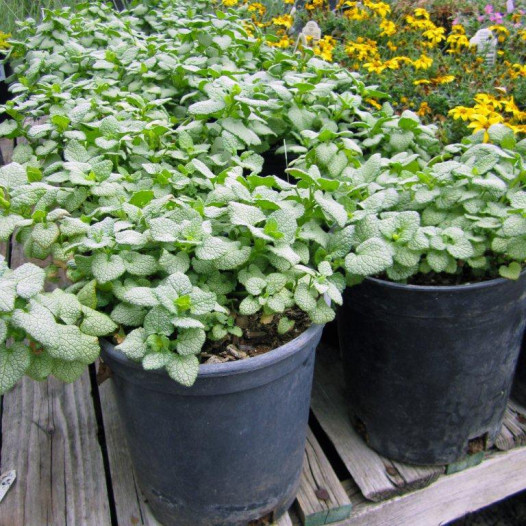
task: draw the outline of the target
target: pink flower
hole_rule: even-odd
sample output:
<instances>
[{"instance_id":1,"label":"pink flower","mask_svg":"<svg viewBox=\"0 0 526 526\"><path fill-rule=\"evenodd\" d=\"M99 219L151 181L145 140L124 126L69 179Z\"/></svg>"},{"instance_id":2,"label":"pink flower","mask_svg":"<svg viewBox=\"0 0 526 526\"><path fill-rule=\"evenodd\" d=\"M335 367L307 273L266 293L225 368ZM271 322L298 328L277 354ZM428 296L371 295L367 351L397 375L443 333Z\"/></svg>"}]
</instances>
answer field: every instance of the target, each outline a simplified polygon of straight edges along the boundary
<instances>
[{"instance_id":1,"label":"pink flower","mask_svg":"<svg viewBox=\"0 0 526 526\"><path fill-rule=\"evenodd\" d=\"M492 5L491 4L487 4L484 9L484 12L487 14L492 14L494 9Z\"/></svg>"},{"instance_id":2,"label":"pink flower","mask_svg":"<svg viewBox=\"0 0 526 526\"><path fill-rule=\"evenodd\" d=\"M485 16L481 15L483 16L478 16L477 19L479 22L483 22L485 20Z\"/></svg>"},{"instance_id":3,"label":"pink flower","mask_svg":"<svg viewBox=\"0 0 526 526\"><path fill-rule=\"evenodd\" d=\"M495 23L497 24L501 24L503 20L503 15L499 12L497 12L490 15L490 20Z\"/></svg>"},{"instance_id":4,"label":"pink flower","mask_svg":"<svg viewBox=\"0 0 526 526\"><path fill-rule=\"evenodd\" d=\"M513 12L515 8L513 0L507 0L506 6L508 14Z\"/></svg>"}]
</instances>

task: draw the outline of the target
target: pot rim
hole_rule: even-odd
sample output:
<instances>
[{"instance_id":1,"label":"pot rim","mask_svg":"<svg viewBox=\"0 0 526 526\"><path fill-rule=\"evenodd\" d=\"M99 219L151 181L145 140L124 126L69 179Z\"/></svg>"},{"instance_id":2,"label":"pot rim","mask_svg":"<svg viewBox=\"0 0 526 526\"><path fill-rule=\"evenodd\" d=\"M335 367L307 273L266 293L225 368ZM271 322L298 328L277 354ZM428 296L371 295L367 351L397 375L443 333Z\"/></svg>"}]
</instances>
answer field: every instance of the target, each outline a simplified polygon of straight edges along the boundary
<instances>
[{"instance_id":1,"label":"pot rim","mask_svg":"<svg viewBox=\"0 0 526 526\"><path fill-rule=\"evenodd\" d=\"M371 277L366 277L363 281L368 281L379 286L382 286L394 289L405 290L437 292L453 292L469 290L473 290L492 287L501 285L505 283L517 283L518 281L526 276L526 268L524 268L517 280L513 280L506 278L499 277L478 282L455 285L418 285L399 283L383 279Z\"/></svg>"},{"instance_id":2,"label":"pot rim","mask_svg":"<svg viewBox=\"0 0 526 526\"><path fill-rule=\"evenodd\" d=\"M236 375L258 370L278 363L286 359L300 350L323 329L324 325L312 324L305 331L295 338L284 344L261 355L243 360L232 361L224 363L212 364L199 364L198 378L209 378ZM163 376L168 375L164 369L152 370L145 370L142 366L140 362L136 362L126 357L124 353L116 349L112 343L101 337L100 342L103 349L113 359L123 364L146 373L150 373Z\"/></svg>"}]
</instances>

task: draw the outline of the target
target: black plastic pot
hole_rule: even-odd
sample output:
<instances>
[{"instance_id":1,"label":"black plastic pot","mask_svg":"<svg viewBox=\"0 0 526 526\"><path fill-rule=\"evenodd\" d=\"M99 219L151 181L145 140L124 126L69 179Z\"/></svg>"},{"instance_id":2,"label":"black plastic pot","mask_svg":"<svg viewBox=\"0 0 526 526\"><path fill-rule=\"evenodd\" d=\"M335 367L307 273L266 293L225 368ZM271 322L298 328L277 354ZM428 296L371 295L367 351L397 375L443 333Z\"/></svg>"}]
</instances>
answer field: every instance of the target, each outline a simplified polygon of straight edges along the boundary
<instances>
[{"instance_id":1,"label":"black plastic pot","mask_svg":"<svg viewBox=\"0 0 526 526\"><path fill-rule=\"evenodd\" d=\"M287 165L287 159L289 163L293 160L298 158L298 155L290 152L288 153L287 157L282 153L276 153L277 148L275 147L261 154L264 160L263 167L260 175L263 176L274 175L282 179L292 183L296 182L296 179L286 173Z\"/></svg>"},{"instance_id":2,"label":"black plastic pot","mask_svg":"<svg viewBox=\"0 0 526 526\"><path fill-rule=\"evenodd\" d=\"M3 62L5 56L0 52L0 104L5 104L12 96L8 90L8 86L7 79L11 74L11 70L8 64ZM4 114L0 114L0 119L6 115Z\"/></svg>"},{"instance_id":3,"label":"black plastic pot","mask_svg":"<svg viewBox=\"0 0 526 526\"><path fill-rule=\"evenodd\" d=\"M278 516L290 506L297 491L303 462L314 361L314 352L322 333L323 326L312 326L296 339L266 354L246 360L221 364L201 365L197 381L191 389L181 386L160 371L146 371L128 359L107 342L103 342L102 356L113 372L119 408L124 418L128 442L139 483L156 517L166 526L245 526L248 522L273 512Z\"/></svg>"},{"instance_id":4,"label":"black plastic pot","mask_svg":"<svg viewBox=\"0 0 526 526\"><path fill-rule=\"evenodd\" d=\"M526 407L526 332L523 337L522 348L519 357L515 374L513 386L512 391L512 398L524 407Z\"/></svg>"},{"instance_id":5,"label":"black plastic pot","mask_svg":"<svg viewBox=\"0 0 526 526\"><path fill-rule=\"evenodd\" d=\"M499 279L463 286L409 286L370 278L346 291L344 305L339 314L339 333L346 377L351 416L357 426L365 435L371 447L390 459L416 464L445 464L459 459L468 453L470 440L482 438L486 446L493 444L501 425L519 352L525 321L524 311L526 304L526 272L516 281Z\"/></svg>"}]
</instances>

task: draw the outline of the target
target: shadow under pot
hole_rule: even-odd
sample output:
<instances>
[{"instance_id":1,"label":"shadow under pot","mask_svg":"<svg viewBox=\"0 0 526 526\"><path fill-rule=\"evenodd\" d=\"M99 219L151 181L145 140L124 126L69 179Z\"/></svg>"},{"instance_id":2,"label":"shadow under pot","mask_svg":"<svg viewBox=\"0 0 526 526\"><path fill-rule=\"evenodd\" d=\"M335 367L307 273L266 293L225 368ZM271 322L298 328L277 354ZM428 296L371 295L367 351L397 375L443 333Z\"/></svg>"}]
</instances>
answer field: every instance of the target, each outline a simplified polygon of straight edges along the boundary
<instances>
[{"instance_id":1,"label":"shadow under pot","mask_svg":"<svg viewBox=\"0 0 526 526\"><path fill-rule=\"evenodd\" d=\"M522 272L518 281L499 279L458 286L417 286L400 284L369 278L359 285L347 289L338 317L340 345L343 358L351 419L373 449L390 459L415 464L447 464L460 459L470 452L470 446L491 446L498 435L510 392L526 319L523 314L526 300L526 273Z\"/></svg>"},{"instance_id":2,"label":"shadow under pot","mask_svg":"<svg viewBox=\"0 0 526 526\"><path fill-rule=\"evenodd\" d=\"M517 365L514 380L511 397L515 401L524 407L526 407L526 331L523 337L521 351ZM526 319L526 312L524 312L525 317Z\"/></svg>"},{"instance_id":3,"label":"shadow under pot","mask_svg":"<svg viewBox=\"0 0 526 526\"><path fill-rule=\"evenodd\" d=\"M201 365L196 383L190 389L177 384L163 371L144 371L142 366L131 361L107 342L102 342L102 357L112 370L118 406L124 421L128 444L139 483L157 519L165 526L240 526L271 513L279 517L292 503L298 490L303 461L308 420L315 351L324 326L313 325L297 338L266 354L241 361Z\"/></svg>"}]
</instances>

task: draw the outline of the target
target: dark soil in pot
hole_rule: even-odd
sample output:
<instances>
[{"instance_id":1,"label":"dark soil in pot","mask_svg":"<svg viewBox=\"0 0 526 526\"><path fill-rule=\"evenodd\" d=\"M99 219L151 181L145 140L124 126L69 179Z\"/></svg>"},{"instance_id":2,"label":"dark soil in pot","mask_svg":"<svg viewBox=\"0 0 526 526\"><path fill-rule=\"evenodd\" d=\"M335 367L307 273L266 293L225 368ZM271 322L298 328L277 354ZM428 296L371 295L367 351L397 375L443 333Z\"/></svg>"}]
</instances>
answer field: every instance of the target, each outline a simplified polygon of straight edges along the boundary
<instances>
[{"instance_id":1,"label":"dark soil in pot","mask_svg":"<svg viewBox=\"0 0 526 526\"><path fill-rule=\"evenodd\" d=\"M227 363L201 365L197 381L191 389L181 386L160 371L146 371L128 359L107 342L103 342L103 358L113 372L118 404L125 423L128 442L140 485L156 517L166 526L241 526L272 512L278 515L285 511L295 498L302 468L314 362L314 352L322 333L323 326L312 326L297 338L270 352L254 358Z\"/></svg>"},{"instance_id":2,"label":"dark soil in pot","mask_svg":"<svg viewBox=\"0 0 526 526\"><path fill-rule=\"evenodd\" d=\"M361 284L346 290L344 304L339 313L339 335L345 370L351 417L372 448L389 458L414 464L446 464L465 456L477 438L489 447L498 435L510 390L525 323L524 310L526 303L526 272L516 281L499 279L461 286L417 286L396 284L376 279L367 279Z\"/></svg>"}]
</instances>

